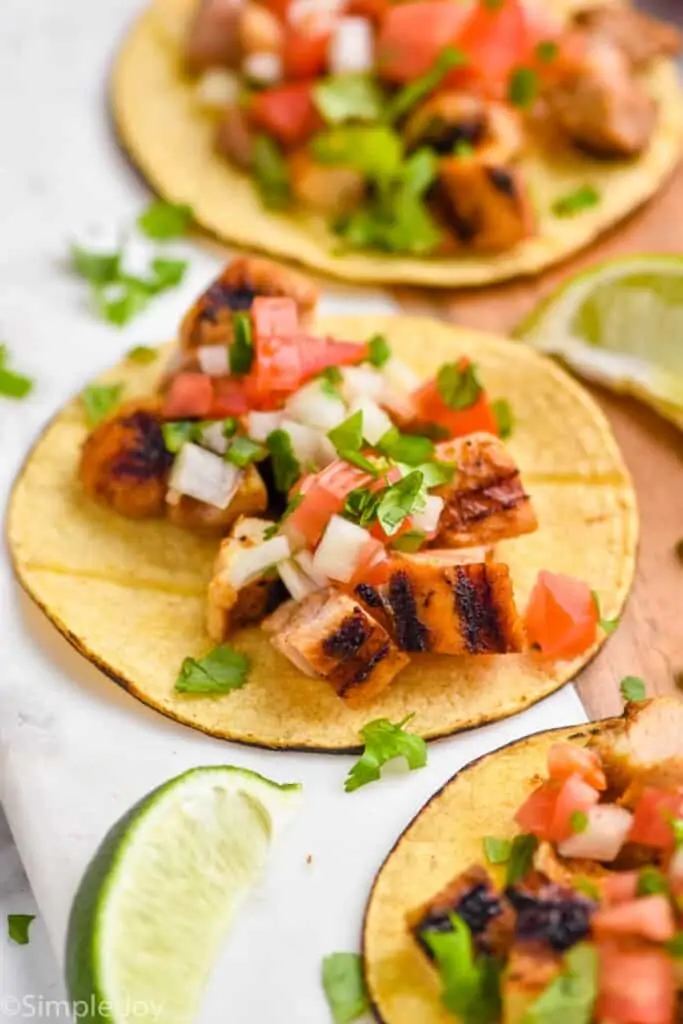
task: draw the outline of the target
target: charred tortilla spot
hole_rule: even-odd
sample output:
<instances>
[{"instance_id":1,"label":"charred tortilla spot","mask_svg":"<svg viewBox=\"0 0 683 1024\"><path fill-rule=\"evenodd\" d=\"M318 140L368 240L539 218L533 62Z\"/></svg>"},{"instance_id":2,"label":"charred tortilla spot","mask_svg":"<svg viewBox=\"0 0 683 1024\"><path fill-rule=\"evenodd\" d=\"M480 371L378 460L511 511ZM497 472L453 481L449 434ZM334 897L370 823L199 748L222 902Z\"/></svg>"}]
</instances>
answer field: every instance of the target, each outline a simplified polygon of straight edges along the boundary
<instances>
[{"instance_id":1,"label":"charred tortilla spot","mask_svg":"<svg viewBox=\"0 0 683 1024\"><path fill-rule=\"evenodd\" d=\"M423 652L430 649L429 631L420 620L417 611L417 605L412 583L409 576L405 571L399 570L391 576L388 588L388 601L392 614L397 645L402 650L413 652Z\"/></svg>"},{"instance_id":2,"label":"charred tortilla spot","mask_svg":"<svg viewBox=\"0 0 683 1024\"><path fill-rule=\"evenodd\" d=\"M345 618L338 629L323 640L322 645L324 653L330 657L345 660L353 657L370 637L371 631L366 623L364 615L360 609L356 608L353 613Z\"/></svg>"},{"instance_id":3,"label":"charred tortilla spot","mask_svg":"<svg viewBox=\"0 0 683 1024\"><path fill-rule=\"evenodd\" d=\"M515 198L517 193L515 182L513 176L503 168L491 167L486 170L491 182L496 189L503 194L511 198Z\"/></svg>"},{"instance_id":4,"label":"charred tortilla spot","mask_svg":"<svg viewBox=\"0 0 683 1024\"><path fill-rule=\"evenodd\" d=\"M371 585L365 583L361 583L355 588L355 592L359 599L363 601L368 607L374 608L378 608L382 607L383 602L377 590Z\"/></svg>"},{"instance_id":5,"label":"charred tortilla spot","mask_svg":"<svg viewBox=\"0 0 683 1024\"><path fill-rule=\"evenodd\" d=\"M131 432L131 444L111 464L111 471L114 476L133 478L139 480L163 477L173 463L173 456L166 449L160 424L153 414L140 410L119 421L121 426Z\"/></svg>"},{"instance_id":6,"label":"charred tortilla spot","mask_svg":"<svg viewBox=\"0 0 683 1024\"><path fill-rule=\"evenodd\" d=\"M386 641L366 661L361 661L359 666L342 688L338 692L342 697L355 687L361 685L370 677L377 666L388 656L390 649L390 642Z\"/></svg>"}]
</instances>

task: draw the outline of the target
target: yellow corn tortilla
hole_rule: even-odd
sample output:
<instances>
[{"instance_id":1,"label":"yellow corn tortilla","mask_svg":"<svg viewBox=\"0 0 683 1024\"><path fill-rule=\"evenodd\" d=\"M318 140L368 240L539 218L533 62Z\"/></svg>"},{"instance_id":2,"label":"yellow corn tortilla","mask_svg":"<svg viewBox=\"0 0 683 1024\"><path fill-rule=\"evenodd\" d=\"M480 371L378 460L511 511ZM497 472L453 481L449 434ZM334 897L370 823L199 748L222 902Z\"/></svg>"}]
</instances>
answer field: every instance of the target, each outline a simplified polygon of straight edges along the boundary
<instances>
[{"instance_id":1,"label":"yellow corn tortilla","mask_svg":"<svg viewBox=\"0 0 683 1024\"><path fill-rule=\"evenodd\" d=\"M560 687L592 657L599 644L571 663L542 662L530 654L481 658L419 656L380 697L355 710L349 709L324 681L307 678L275 650L259 627L238 633L232 642L251 657L253 668L245 687L222 697L190 697L174 693L174 683L184 656L200 656L213 646L204 630L206 588L218 544L159 520L130 521L86 498L77 478L79 450L87 432L80 403L72 402L51 423L31 453L14 489L9 514L9 540L16 572L23 586L76 648L137 697L171 717L213 735L267 747L339 750L357 749L359 728L381 716L396 721L415 711L412 728L430 739L514 714ZM630 478L605 418L590 396L549 358L496 337L421 318L365 316L321 319L319 331L359 342L376 333L386 334L395 354L426 378L445 361L466 353L476 358L490 395L509 399L517 422L509 444L538 510L541 527L537 533L498 545L497 557L510 564L519 608L523 609L538 570L545 568L582 577L598 592L604 617L617 617L627 595L634 572L638 525L635 497ZM162 369L162 359L148 367L124 362L102 379L126 383L125 397L150 393Z\"/></svg>"},{"instance_id":2,"label":"yellow corn tortilla","mask_svg":"<svg viewBox=\"0 0 683 1024\"><path fill-rule=\"evenodd\" d=\"M514 813L546 773L547 752L552 743L568 739L584 746L592 734L608 723L594 723L589 726L540 733L514 743L470 763L430 799L399 838L378 873L367 905L363 933L363 960L370 997L377 1019L384 1024L453 1024L458 1019L441 1004L438 977L406 928L405 915L428 901L459 873L475 863L485 864L494 878L503 883L505 868L487 865L482 840L486 835L509 839L518 831L513 820Z\"/></svg>"},{"instance_id":3,"label":"yellow corn tortilla","mask_svg":"<svg viewBox=\"0 0 683 1024\"><path fill-rule=\"evenodd\" d=\"M534 274L582 249L657 192L677 162L683 143L683 98L673 62L661 61L648 75L648 86L660 105L659 123L648 151L635 161L614 162L593 160L568 147L530 150L520 161L538 214L538 235L500 255L466 255L438 259L354 251L340 252L340 242L320 216L301 211L281 215L265 209L249 176L236 169L213 149L214 120L198 106L195 82L184 74L181 61L182 43L196 0L157 0L136 23L126 39L114 68L111 97L115 123L126 151L155 189L167 200L191 204L198 224L223 240L297 261L324 272L354 281L397 282L446 287L483 285L517 276ZM600 204L573 217L560 219L551 212L554 201L589 183L600 193ZM585 5L571 0L556 0L550 5L562 15Z\"/></svg>"}]
</instances>

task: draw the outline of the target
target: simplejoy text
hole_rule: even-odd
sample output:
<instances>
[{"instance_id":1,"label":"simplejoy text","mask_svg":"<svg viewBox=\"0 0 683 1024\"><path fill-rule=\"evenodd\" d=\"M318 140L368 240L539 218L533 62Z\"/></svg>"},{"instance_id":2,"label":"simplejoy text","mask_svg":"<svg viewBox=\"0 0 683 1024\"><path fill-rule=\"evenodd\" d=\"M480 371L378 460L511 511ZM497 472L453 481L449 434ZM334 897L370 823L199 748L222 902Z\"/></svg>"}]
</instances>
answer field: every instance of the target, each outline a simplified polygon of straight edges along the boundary
<instances>
[{"instance_id":1,"label":"simplejoy text","mask_svg":"<svg viewBox=\"0 0 683 1024\"><path fill-rule=\"evenodd\" d=\"M41 996L27 994L22 997L0 996L0 1019L12 1018L75 1021L97 1014L114 1017L114 1007L111 1002L97 999L94 995L88 1000L79 1000L73 1001L53 999L47 999ZM163 1021L164 1004L152 1001L134 1000L126 1000L124 1006L117 1006L117 1014L126 1019L133 1019L137 1018L154 1021Z\"/></svg>"}]
</instances>

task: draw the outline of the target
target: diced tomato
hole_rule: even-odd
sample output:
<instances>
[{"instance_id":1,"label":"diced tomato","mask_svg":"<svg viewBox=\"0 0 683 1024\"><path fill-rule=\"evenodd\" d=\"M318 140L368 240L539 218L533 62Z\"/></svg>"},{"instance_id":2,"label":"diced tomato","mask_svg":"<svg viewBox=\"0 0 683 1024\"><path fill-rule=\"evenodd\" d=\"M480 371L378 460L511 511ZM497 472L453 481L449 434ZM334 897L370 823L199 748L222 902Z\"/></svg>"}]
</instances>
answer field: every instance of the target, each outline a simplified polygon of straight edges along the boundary
<instances>
[{"instance_id":1,"label":"diced tomato","mask_svg":"<svg viewBox=\"0 0 683 1024\"><path fill-rule=\"evenodd\" d=\"M583 780L596 789L601 790L606 789L606 780L599 755L594 751L574 743L564 742L558 742L551 746L548 753L548 769L550 777L562 781L574 774L578 774Z\"/></svg>"},{"instance_id":2,"label":"diced tomato","mask_svg":"<svg viewBox=\"0 0 683 1024\"><path fill-rule=\"evenodd\" d=\"M467 10L465 5L437 0L412 0L391 6L381 26L377 42L377 65L380 76L389 82L400 83L409 82L431 69L443 48L454 41L465 20Z\"/></svg>"},{"instance_id":3,"label":"diced tomato","mask_svg":"<svg viewBox=\"0 0 683 1024\"><path fill-rule=\"evenodd\" d=\"M670 819L683 817L683 794L673 790L664 790L645 786L636 806L632 825L628 840L656 848L669 849L674 846L674 834Z\"/></svg>"},{"instance_id":4,"label":"diced tomato","mask_svg":"<svg viewBox=\"0 0 683 1024\"><path fill-rule=\"evenodd\" d=\"M586 583L565 575L557 574L542 570L530 596L524 619L528 639L531 644L537 645L544 656L557 659L571 659L581 654L593 644L597 637L598 612L589 587Z\"/></svg>"},{"instance_id":5,"label":"diced tomato","mask_svg":"<svg viewBox=\"0 0 683 1024\"><path fill-rule=\"evenodd\" d=\"M265 6L283 22L287 21L287 16L292 0L263 0Z\"/></svg>"},{"instance_id":6,"label":"diced tomato","mask_svg":"<svg viewBox=\"0 0 683 1024\"><path fill-rule=\"evenodd\" d=\"M260 336L255 341L256 352L253 372L255 376L256 386L261 396L274 395L282 398L296 391L303 382L303 376L300 347L289 339Z\"/></svg>"},{"instance_id":7,"label":"diced tomato","mask_svg":"<svg viewBox=\"0 0 683 1024\"><path fill-rule=\"evenodd\" d=\"M587 784L579 775L571 775L560 786L552 817L548 827L548 838L559 843L573 834L571 819L576 812L584 813L599 801L599 792Z\"/></svg>"},{"instance_id":8,"label":"diced tomato","mask_svg":"<svg viewBox=\"0 0 683 1024\"><path fill-rule=\"evenodd\" d=\"M674 1018L675 1000L675 985L674 962L664 951L645 946L640 949L623 950L611 943L600 943L600 991L595 1016L597 1020L608 1021L612 1024L670 1024Z\"/></svg>"},{"instance_id":9,"label":"diced tomato","mask_svg":"<svg viewBox=\"0 0 683 1024\"><path fill-rule=\"evenodd\" d=\"M480 431L498 435L498 423L485 391L481 391L472 405L463 409L453 409L443 401L435 377L414 391L411 396L418 417L446 429L451 437L457 437ZM461 358L458 365L462 370L470 361Z\"/></svg>"},{"instance_id":10,"label":"diced tomato","mask_svg":"<svg viewBox=\"0 0 683 1024\"><path fill-rule=\"evenodd\" d=\"M330 31L307 32L298 28L288 27L285 33L283 47L283 58L284 74L286 79L308 79L320 77L326 72L328 61L328 52L330 37Z\"/></svg>"},{"instance_id":11,"label":"diced tomato","mask_svg":"<svg viewBox=\"0 0 683 1024\"><path fill-rule=\"evenodd\" d=\"M252 303L251 312L251 318L254 334L257 338L272 336L290 337L296 334L298 327L298 312L295 300L289 297L271 297L257 296Z\"/></svg>"},{"instance_id":12,"label":"diced tomato","mask_svg":"<svg viewBox=\"0 0 683 1024\"><path fill-rule=\"evenodd\" d=\"M667 941L675 935L676 923L669 899L664 894L656 894L598 909L592 919L592 929L597 937L610 937L629 936L657 942Z\"/></svg>"},{"instance_id":13,"label":"diced tomato","mask_svg":"<svg viewBox=\"0 0 683 1024\"><path fill-rule=\"evenodd\" d=\"M366 487L373 479L361 470L341 460L337 460L317 474L303 478L299 483L299 493L303 494L303 499L287 520L291 527L300 533L311 548L318 543L331 516L342 509L349 492L360 487Z\"/></svg>"},{"instance_id":14,"label":"diced tomato","mask_svg":"<svg viewBox=\"0 0 683 1024\"><path fill-rule=\"evenodd\" d=\"M231 377L213 379L213 399L209 415L213 418L218 419L231 416L239 416L245 414L251 406L248 395L247 382Z\"/></svg>"},{"instance_id":15,"label":"diced tomato","mask_svg":"<svg viewBox=\"0 0 683 1024\"><path fill-rule=\"evenodd\" d=\"M599 880L601 893L608 904L614 904L635 899L637 893L639 874L635 870L610 874Z\"/></svg>"},{"instance_id":16,"label":"diced tomato","mask_svg":"<svg viewBox=\"0 0 683 1024\"><path fill-rule=\"evenodd\" d=\"M536 835L539 839L546 840L550 838L550 826L554 813L559 791L559 785L553 781L549 781L536 788L520 807L515 815L514 820L524 832Z\"/></svg>"},{"instance_id":17,"label":"diced tomato","mask_svg":"<svg viewBox=\"0 0 683 1024\"><path fill-rule=\"evenodd\" d=\"M299 335L296 340L301 352L301 358L304 378L308 379L317 375L329 366L345 366L354 365L366 359L368 354L368 349L366 344L338 341L333 339Z\"/></svg>"},{"instance_id":18,"label":"diced tomato","mask_svg":"<svg viewBox=\"0 0 683 1024\"><path fill-rule=\"evenodd\" d=\"M474 85L488 95L499 97L505 95L510 75L515 68L529 62L532 52L532 37L521 0L504 0L496 6L484 0L479 0L458 35L456 42L468 59L467 65L451 72L447 80L448 85Z\"/></svg>"},{"instance_id":19,"label":"diced tomato","mask_svg":"<svg viewBox=\"0 0 683 1024\"><path fill-rule=\"evenodd\" d=\"M291 83L257 92L251 98L248 110L251 121L285 146L295 146L304 142L322 126L322 121L314 104L312 96L312 84L309 80Z\"/></svg>"},{"instance_id":20,"label":"diced tomato","mask_svg":"<svg viewBox=\"0 0 683 1024\"><path fill-rule=\"evenodd\" d=\"M349 582L348 586L352 592L361 582L373 587L380 587L388 581L392 566L392 561L389 557L370 566L366 566L360 569Z\"/></svg>"},{"instance_id":21,"label":"diced tomato","mask_svg":"<svg viewBox=\"0 0 683 1024\"><path fill-rule=\"evenodd\" d=\"M162 413L165 418L170 419L204 417L208 416L212 405L214 394L212 380L207 374L188 372L183 372L177 374L173 379L164 400Z\"/></svg>"}]
</instances>

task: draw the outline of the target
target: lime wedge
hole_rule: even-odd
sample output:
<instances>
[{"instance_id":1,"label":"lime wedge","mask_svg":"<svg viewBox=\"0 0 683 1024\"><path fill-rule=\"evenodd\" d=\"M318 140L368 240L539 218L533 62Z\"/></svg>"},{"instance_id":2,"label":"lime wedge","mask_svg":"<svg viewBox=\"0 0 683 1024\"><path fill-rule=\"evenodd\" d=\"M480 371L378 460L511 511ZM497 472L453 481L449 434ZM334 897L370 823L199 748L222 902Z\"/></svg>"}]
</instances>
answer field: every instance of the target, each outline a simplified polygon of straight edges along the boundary
<instances>
[{"instance_id":1,"label":"lime wedge","mask_svg":"<svg viewBox=\"0 0 683 1024\"><path fill-rule=\"evenodd\" d=\"M260 876L272 838L288 818L298 802L300 786L279 785L249 771L223 766L194 769L160 786L131 809L107 834L83 877L72 907L67 936L66 971L70 999L88 1012L78 1018L85 1021L188 1024L195 1018L209 972L239 905Z\"/></svg>"},{"instance_id":2,"label":"lime wedge","mask_svg":"<svg viewBox=\"0 0 683 1024\"><path fill-rule=\"evenodd\" d=\"M517 327L513 334L539 350L559 356L578 373L620 392L633 394L657 408L662 414L683 428L683 257L675 255L638 255L608 261L594 266L563 284Z\"/></svg>"}]
</instances>

